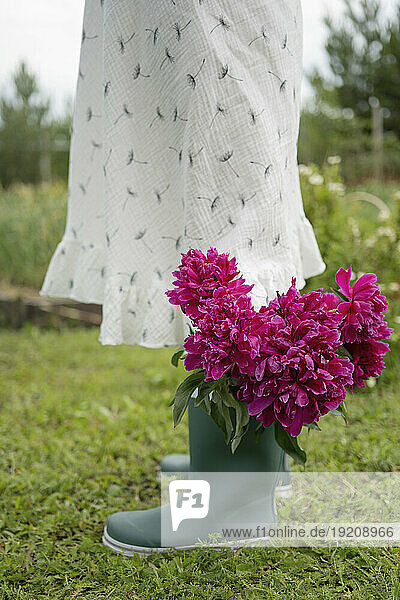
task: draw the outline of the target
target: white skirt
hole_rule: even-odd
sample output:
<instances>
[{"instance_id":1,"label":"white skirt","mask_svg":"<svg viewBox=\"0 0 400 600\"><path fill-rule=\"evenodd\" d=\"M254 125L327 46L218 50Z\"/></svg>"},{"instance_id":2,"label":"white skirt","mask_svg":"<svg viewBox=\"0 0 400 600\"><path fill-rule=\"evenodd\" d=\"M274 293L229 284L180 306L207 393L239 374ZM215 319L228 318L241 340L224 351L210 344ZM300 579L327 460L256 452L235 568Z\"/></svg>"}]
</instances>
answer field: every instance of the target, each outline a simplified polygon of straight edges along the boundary
<instances>
[{"instance_id":1,"label":"white skirt","mask_svg":"<svg viewBox=\"0 0 400 600\"><path fill-rule=\"evenodd\" d=\"M169 303L164 291L171 287L174 270L189 247L206 250L211 246L235 256L248 282L255 284L251 295L256 308L289 287L293 275L302 289L306 279L325 270L311 225L303 212L297 161L297 145L302 69L302 17L300 0L103 0L86 0L70 156L68 214L65 232L52 257L40 294L104 305L99 340L102 344L135 344L152 348L180 344L187 333L187 323L180 310Z\"/></svg>"}]
</instances>

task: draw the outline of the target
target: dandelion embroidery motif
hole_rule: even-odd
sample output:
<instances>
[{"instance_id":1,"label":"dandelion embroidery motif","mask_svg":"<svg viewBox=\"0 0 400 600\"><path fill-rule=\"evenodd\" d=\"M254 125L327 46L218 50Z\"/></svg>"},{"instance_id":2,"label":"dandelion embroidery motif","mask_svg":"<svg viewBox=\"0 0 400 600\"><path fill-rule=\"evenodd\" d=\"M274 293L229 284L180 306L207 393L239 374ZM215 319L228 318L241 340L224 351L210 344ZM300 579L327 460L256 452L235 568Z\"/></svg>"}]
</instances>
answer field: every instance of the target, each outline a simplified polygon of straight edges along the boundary
<instances>
[{"instance_id":1,"label":"dandelion embroidery motif","mask_svg":"<svg viewBox=\"0 0 400 600\"><path fill-rule=\"evenodd\" d=\"M199 155L202 152L203 148L202 146L196 153L188 152L189 162L189 166L192 167L193 167L193 159Z\"/></svg>"},{"instance_id":2,"label":"dandelion embroidery motif","mask_svg":"<svg viewBox=\"0 0 400 600\"><path fill-rule=\"evenodd\" d=\"M178 113L178 109L176 106L173 112L173 122L176 122L179 118L179 120L187 122L189 120L186 118L180 117Z\"/></svg>"},{"instance_id":3,"label":"dandelion embroidery motif","mask_svg":"<svg viewBox=\"0 0 400 600\"><path fill-rule=\"evenodd\" d=\"M81 43L83 46L83 43L87 40L92 40L98 38L98 35L88 36L86 33L86 31L84 27L82 33Z\"/></svg>"},{"instance_id":4,"label":"dandelion embroidery motif","mask_svg":"<svg viewBox=\"0 0 400 600\"><path fill-rule=\"evenodd\" d=\"M232 228L236 227L236 223L233 222L231 216L228 216L228 219L226 225L222 227L220 231L216 234L219 236L223 233L226 228Z\"/></svg>"},{"instance_id":5,"label":"dandelion embroidery motif","mask_svg":"<svg viewBox=\"0 0 400 600\"><path fill-rule=\"evenodd\" d=\"M250 161L251 164L259 165L263 167L264 169L264 176L265 180L271 173L272 169L272 163L266 165L260 162L256 161Z\"/></svg>"},{"instance_id":6,"label":"dandelion embroidery motif","mask_svg":"<svg viewBox=\"0 0 400 600\"><path fill-rule=\"evenodd\" d=\"M280 84L280 91L282 92L284 91L286 87L287 82L286 78L285 80L281 79L278 75L273 72L269 70L268 69L268 73L272 75L279 80Z\"/></svg>"},{"instance_id":7,"label":"dandelion embroidery motif","mask_svg":"<svg viewBox=\"0 0 400 600\"><path fill-rule=\"evenodd\" d=\"M226 76L232 79L239 81L243 81L243 79L235 77L229 74L229 68L227 64L223 64L220 69L217 76L218 76L218 79L224 79Z\"/></svg>"},{"instance_id":8,"label":"dandelion embroidery motif","mask_svg":"<svg viewBox=\"0 0 400 600\"><path fill-rule=\"evenodd\" d=\"M88 185L89 185L91 178L91 176L89 176L86 182L87 183L82 183L82 181L79 185L79 187L83 194L86 195Z\"/></svg>"},{"instance_id":9,"label":"dandelion embroidery motif","mask_svg":"<svg viewBox=\"0 0 400 600\"><path fill-rule=\"evenodd\" d=\"M289 48L288 45L288 36L289 35L285 34L284 39L283 39L281 48L287 50L292 57L293 55L293 54Z\"/></svg>"},{"instance_id":10,"label":"dandelion embroidery motif","mask_svg":"<svg viewBox=\"0 0 400 600\"><path fill-rule=\"evenodd\" d=\"M204 65L206 59L204 58L203 57L202 63L195 75L193 75L189 73L186 75L187 81L190 87L192 87L192 89L195 89L197 84L196 81L196 79Z\"/></svg>"},{"instance_id":11,"label":"dandelion embroidery motif","mask_svg":"<svg viewBox=\"0 0 400 600\"><path fill-rule=\"evenodd\" d=\"M220 196L216 195L213 199L208 197L198 196L197 195L197 199L202 199L211 202L210 209L211 207L211 212L213 213L220 204Z\"/></svg>"},{"instance_id":12,"label":"dandelion embroidery motif","mask_svg":"<svg viewBox=\"0 0 400 600\"><path fill-rule=\"evenodd\" d=\"M147 78L151 76L148 73L147 75L142 73L140 63L137 63L132 73L132 76L135 81L140 76Z\"/></svg>"},{"instance_id":13,"label":"dandelion embroidery motif","mask_svg":"<svg viewBox=\"0 0 400 600\"><path fill-rule=\"evenodd\" d=\"M95 141L96 140L91 140L92 151L91 154L90 160L93 161L94 155L96 150L101 148L102 146L102 144Z\"/></svg>"},{"instance_id":14,"label":"dandelion embroidery motif","mask_svg":"<svg viewBox=\"0 0 400 600\"><path fill-rule=\"evenodd\" d=\"M230 25L222 14L218 17L218 23L213 27L209 33L212 34L218 27L222 27L223 30L228 30L230 29Z\"/></svg>"},{"instance_id":15,"label":"dandelion embroidery motif","mask_svg":"<svg viewBox=\"0 0 400 600\"><path fill-rule=\"evenodd\" d=\"M143 238L146 234L147 230L146 228L144 229L139 231L134 237L135 240L141 240L145 247L152 253L153 253L153 251L147 244Z\"/></svg>"},{"instance_id":16,"label":"dandelion embroidery motif","mask_svg":"<svg viewBox=\"0 0 400 600\"><path fill-rule=\"evenodd\" d=\"M256 123L256 118L257 118L263 113L265 109L262 109L257 115L255 112L251 107L248 112L248 113L250 116L250 121L251 125L255 125Z\"/></svg>"},{"instance_id":17,"label":"dandelion embroidery motif","mask_svg":"<svg viewBox=\"0 0 400 600\"><path fill-rule=\"evenodd\" d=\"M160 120L164 120L165 118L166 117L162 114L159 106L157 106L156 109L156 115L153 119L149 125L149 127L152 127L153 123L158 119Z\"/></svg>"},{"instance_id":18,"label":"dandelion embroidery motif","mask_svg":"<svg viewBox=\"0 0 400 600\"><path fill-rule=\"evenodd\" d=\"M219 157L218 158L219 161L223 163L227 163L228 166L236 176L237 177L239 177L239 174L237 173L229 162L233 154L233 150L229 150Z\"/></svg>"},{"instance_id":19,"label":"dandelion embroidery motif","mask_svg":"<svg viewBox=\"0 0 400 600\"><path fill-rule=\"evenodd\" d=\"M134 198L138 196L138 193L133 190L128 186L126 190L127 192L127 196L123 206L123 210L124 212L128 201L130 198Z\"/></svg>"},{"instance_id":20,"label":"dandelion embroidery motif","mask_svg":"<svg viewBox=\"0 0 400 600\"><path fill-rule=\"evenodd\" d=\"M159 35L159 29L157 26L154 30L150 28L146 28L145 31L148 31L153 35L151 36L153 40L153 45L155 45Z\"/></svg>"},{"instance_id":21,"label":"dandelion embroidery motif","mask_svg":"<svg viewBox=\"0 0 400 600\"><path fill-rule=\"evenodd\" d=\"M134 113L130 112L126 104L123 104L123 112L115 119L114 124L115 125L117 124L122 117L132 118L133 114Z\"/></svg>"},{"instance_id":22,"label":"dandelion embroidery motif","mask_svg":"<svg viewBox=\"0 0 400 600\"><path fill-rule=\"evenodd\" d=\"M288 132L288 129L286 129L283 131L281 131L278 127L278 141L281 142L282 136Z\"/></svg>"},{"instance_id":23,"label":"dandelion embroidery motif","mask_svg":"<svg viewBox=\"0 0 400 600\"><path fill-rule=\"evenodd\" d=\"M101 118L101 115L94 114L91 108L92 107L88 107L86 113L86 118L87 122L89 122L94 118Z\"/></svg>"},{"instance_id":24,"label":"dandelion embroidery motif","mask_svg":"<svg viewBox=\"0 0 400 600\"><path fill-rule=\"evenodd\" d=\"M173 24L173 27L176 33L176 38L179 42L181 39L181 37L182 33L191 22L191 20L190 20L182 27L181 28L178 22L177 24L177 22Z\"/></svg>"},{"instance_id":25,"label":"dandelion embroidery motif","mask_svg":"<svg viewBox=\"0 0 400 600\"><path fill-rule=\"evenodd\" d=\"M220 103L217 103L216 108L217 109L212 119L209 127L211 128L217 115L220 114L224 116L226 116L228 109L223 107L222 106Z\"/></svg>"},{"instance_id":26,"label":"dandelion embroidery motif","mask_svg":"<svg viewBox=\"0 0 400 600\"><path fill-rule=\"evenodd\" d=\"M83 226L83 223L81 223L78 228L71 227L71 231L75 240L78 236L77 235L80 230Z\"/></svg>"},{"instance_id":27,"label":"dandelion embroidery motif","mask_svg":"<svg viewBox=\"0 0 400 600\"><path fill-rule=\"evenodd\" d=\"M107 246L110 247L111 243L111 241L115 236L119 230L119 227L117 227L112 234L110 234L107 232L106 231L106 236Z\"/></svg>"},{"instance_id":28,"label":"dandelion embroidery motif","mask_svg":"<svg viewBox=\"0 0 400 600\"><path fill-rule=\"evenodd\" d=\"M133 286L135 282L136 278L138 274L138 272L136 271L132 273L132 274L124 272L117 272L117 274L124 275L128 276L130 279L130 286Z\"/></svg>"},{"instance_id":29,"label":"dandelion embroidery motif","mask_svg":"<svg viewBox=\"0 0 400 600\"><path fill-rule=\"evenodd\" d=\"M174 63L175 62L175 58L169 51L167 47L166 47L164 52L165 54L165 56L159 67L161 69L167 59L170 63Z\"/></svg>"},{"instance_id":30,"label":"dandelion embroidery motif","mask_svg":"<svg viewBox=\"0 0 400 600\"><path fill-rule=\"evenodd\" d=\"M257 192L254 192L250 197L246 198L244 194L240 194L239 197L240 203L241 201L242 208L245 208L247 202L248 202L256 196Z\"/></svg>"},{"instance_id":31,"label":"dandelion embroidery motif","mask_svg":"<svg viewBox=\"0 0 400 600\"><path fill-rule=\"evenodd\" d=\"M182 150L183 149L179 150L171 146L168 147L168 148L175 151L176 152L178 156L178 160L179 164L181 164L182 158Z\"/></svg>"},{"instance_id":32,"label":"dandelion embroidery motif","mask_svg":"<svg viewBox=\"0 0 400 600\"><path fill-rule=\"evenodd\" d=\"M160 204L161 204L162 199L162 195L169 189L170 185L169 183L162 191L157 190L154 190L154 194L156 195L157 203Z\"/></svg>"},{"instance_id":33,"label":"dandelion embroidery motif","mask_svg":"<svg viewBox=\"0 0 400 600\"><path fill-rule=\"evenodd\" d=\"M157 293L156 291L151 298L147 298L147 304L150 309L154 308L153 307L153 303L155 296Z\"/></svg>"},{"instance_id":34,"label":"dandelion embroidery motif","mask_svg":"<svg viewBox=\"0 0 400 600\"><path fill-rule=\"evenodd\" d=\"M258 36L249 42L248 46L249 46L256 41L260 39L263 39L265 43L269 43L269 37L266 30L265 26L262 26L261 31L261 35Z\"/></svg>"},{"instance_id":35,"label":"dandelion embroidery motif","mask_svg":"<svg viewBox=\"0 0 400 600\"><path fill-rule=\"evenodd\" d=\"M171 236L161 236L162 239L170 239L174 241L175 243L175 248L178 252L181 249L183 241L186 238L192 240L200 241L203 239L200 237L193 237L188 235L187 230L187 226L185 226L184 231L184 233L176 238L175 238Z\"/></svg>"},{"instance_id":36,"label":"dandelion embroidery motif","mask_svg":"<svg viewBox=\"0 0 400 600\"><path fill-rule=\"evenodd\" d=\"M145 164L149 164L148 163L147 161L142 161L134 158L134 150L132 149L130 149L128 153L128 156L126 162L127 167L133 163Z\"/></svg>"},{"instance_id":37,"label":"dandelion embroidery motif","mask_svg":"<svg viewBox=\"0 0 400 600\"><path fill-rule=\"evenodd\" d=\"M119 50L120 54L124 54L126 49L126 45L132 40L136 33L135 31L128 39L124 40L123 36L121 34L118 38L117 42L119 46Z\"/></svg>"},{"instance_id":38,"label":"dandelion embroidery motif","mask_svg":"<svg viewBox=\"0 0 400 600\"><path fill-rule=\"evenodd\" d=\"M104 96L105 98L108 94L111 86L111 81L107 81L104 85L103 83L104 91Z\"/></svg>"},{"instance_id":39,"label":"dandelion embroidery motif","mask_svg":"<svg viewBox=\"0 0 400 600\"><path fill-rule=\"evenodd\" d=\"M89 268L88 271L95 271L100 273L101 278L104 278L106 272L106 268L105 266L99 269L97 268Z\"/></svg>"}]
</instances>

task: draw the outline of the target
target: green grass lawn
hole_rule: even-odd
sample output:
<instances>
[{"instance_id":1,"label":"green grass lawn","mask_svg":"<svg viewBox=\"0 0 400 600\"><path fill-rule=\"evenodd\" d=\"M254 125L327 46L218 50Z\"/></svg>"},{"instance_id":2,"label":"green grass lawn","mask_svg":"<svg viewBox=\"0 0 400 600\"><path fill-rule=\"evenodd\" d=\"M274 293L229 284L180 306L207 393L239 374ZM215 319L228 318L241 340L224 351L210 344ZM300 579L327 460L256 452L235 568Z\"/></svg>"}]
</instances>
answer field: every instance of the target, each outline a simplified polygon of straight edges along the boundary
<instances>
[{"instance_id":1,"label":"green grass lawn","mask_svg":"<svg viewBox=\"0 0 400 600\"><path fill-rule=\"evenodd\" d=\"M125 558L112 553L100 543L103 527L109 513L119 510L150 507L157 504L159 492L155 471L161 457L170 452L181 452L187 449L187 433L185 424L173 431L169 400L184 372L170 366L171 349L155 350L126 346L103 346L97 341L98 329L39 330L33 326L19 331L1 330L0 354L0 599L14 600L65 599L77 600L118 599L146 600L179 598L216 600L241 599L400 599L400 549L294 549L198 550L187 553L171 552L146 558ZM328 416L321 423L323 431L302 435L300 440L308 454L307 468L311 470L396 470L400 469L399 354L395 341L385 374L374 387L363 390L348 399L349 425L345 427L340 418Z\"/></svg>"}]
</instances>

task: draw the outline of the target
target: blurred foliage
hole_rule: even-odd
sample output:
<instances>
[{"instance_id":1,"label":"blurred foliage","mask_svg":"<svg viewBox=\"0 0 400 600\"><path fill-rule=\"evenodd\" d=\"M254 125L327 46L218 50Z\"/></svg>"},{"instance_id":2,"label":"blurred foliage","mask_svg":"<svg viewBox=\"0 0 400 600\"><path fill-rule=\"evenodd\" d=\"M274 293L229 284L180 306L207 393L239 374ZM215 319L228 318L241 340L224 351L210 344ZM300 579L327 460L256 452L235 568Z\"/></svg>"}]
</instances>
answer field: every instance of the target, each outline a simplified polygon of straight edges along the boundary
<instances>
[{"instance_id":1,"label":"blurred foliage","mask_svg":"<svg viewBox=\"0 0 400 600\"><path fill-rule=\"evenodd\" d=\"M308 165L300 165L300 177L305 211L314 228L320 250L327 267L326 271L318 279L318 284L326 286L332 283L336 271L339 266L352 266L354 273L375 272L383 283L383 288L398 295L400 288L400 186L393 185L384 192L386 186L366 192L363 188L359 189L349 188L344 184L341 174L341 156L330 156L322 168L314 164ZM314 277L310 282L313 287L317 284Z\"/></svg>"},{"instance_id":2,"label":"blurred foliage","mask_svg":"<svg viewBox=\"0 0 400 600\"><path fill-rule=\"evenodd\" d=\"M328 156L338 154L343 158L342 173L346 183L355 183L371 176L375 167L375 159L371 134L368 130L370 121L365 117L345 117L340 109L334 109L318 103L312 110L305 108L302 113L299 140L299 162L304 164L315 163L320 165L324 163ZM383 153L384 159L383 170L385 179L398 179L400 175L400 142L394 131L385 132L383 140Z\"/></svg>"},{"instance_id":3,"label":"blurred foliage","mask_svg":"<svg viewBox=\"0 0 400 600\"><path fill-rule=\"evenodd\" d=\"M400 173L400 3L391 19L384 19L382 4L375 0L344 0L345 9L340 21L325 16L324 21L328 31L325 48L329 60L330 74L326 76L315 69L307 76L314 91L314 99L303 108L299 144L299 161L306 164L313 162L321 165L330 154L340 154L343 159L343 176L347 182L353 182L369 176L373 170L375 158L373 153L371 104L378 101L384 109L384 174L386 178L398 178Z\"/></svg>"},{"instance_id":4,"label":"blurred foliage","mask_svg":"<svg viewBox=\"0 0 400 600\"><path fill-rule=\"evenodd\" d=\"M0 281L25 286L39 288L41 284L50 258L62 236L65 226L67 207L67 191L65 183L61 181L53 184L45 183L36 186L24 184L13 184L7 189L0 191Z\"/></svg>"},{"instance_id":5,"label":"blurred foliage","mask_svg":"<svg viewBox=\"0 0 400 600\"><path fill-rule=\"evenodd\" d=\"M50 117L50 100L43 100L38 85L35 75L29 72L23 61L17 68L12 78L11 92L0 98L0 181L4 188L15 182L37 183L43 179L56 178L66 178L68 169L68 158L71 118L71 108L67 106L66 113L62 118L57 119Z\"/></svg>"}]
</instances>

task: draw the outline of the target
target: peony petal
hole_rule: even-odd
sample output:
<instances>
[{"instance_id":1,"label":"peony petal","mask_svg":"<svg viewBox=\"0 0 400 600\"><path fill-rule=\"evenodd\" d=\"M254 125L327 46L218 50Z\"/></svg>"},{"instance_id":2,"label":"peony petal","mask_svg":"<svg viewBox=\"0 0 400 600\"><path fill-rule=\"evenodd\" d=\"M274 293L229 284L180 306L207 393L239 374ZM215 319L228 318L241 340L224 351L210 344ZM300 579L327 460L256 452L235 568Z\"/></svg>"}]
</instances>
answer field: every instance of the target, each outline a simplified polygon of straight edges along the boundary
<instances>
[{"instance_id":1,"label":"peony petal","mask_svg":"<svg viewBox=\"0 0 400 600\"><path fill-rule=\"evenodd\" d=\"M352 268L351 269L351 265L347 271L342 267L336 272L335 276L335 280L338 285L341 292L349 298L351 298L350 284Z\"/></svg>"},{"instance_id":2,"label":"peony petal","mask_svg":"<svg viewBox=\"0 0 400 600\"><path fill-rule=\"evenodd\" d=\"M267 428L276 420L274 410L273 404L272 404L267 408L266 408L262 413L257 416L257 420L262 422L265 428Z\"/></svg>"},{"instance_id":3,"label":"peony petal","mask_svg":"<svg viewBox=\"0 0 400 600\"><path fill-rule=\"evenodd\" d=\"M248 411L249 415L258 415L269 406L274 402L275 395L268 396L255 397L253 401L248 404Z\"/></svg>"}]
</instances>

